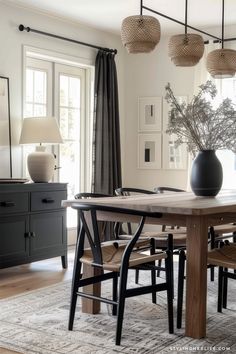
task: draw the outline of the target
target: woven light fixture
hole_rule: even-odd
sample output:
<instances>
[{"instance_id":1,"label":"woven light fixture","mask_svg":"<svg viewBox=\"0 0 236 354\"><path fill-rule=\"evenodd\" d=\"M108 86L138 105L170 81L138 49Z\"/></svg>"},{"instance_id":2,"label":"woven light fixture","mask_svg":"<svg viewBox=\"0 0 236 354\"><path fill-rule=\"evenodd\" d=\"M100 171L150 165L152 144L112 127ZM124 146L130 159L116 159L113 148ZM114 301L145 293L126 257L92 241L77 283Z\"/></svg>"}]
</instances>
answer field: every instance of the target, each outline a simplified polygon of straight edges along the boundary
<instances>
[{"instance_id":1,"label":"woven light fixture","mask_svg":"<svg viewBox=\"0 0 236 354\"><path fill-rule=\"evenodd\" d=\"M206 64L208 72L210 73L213 78L220 78L220 79L233 77L235 75L236 69L236 51L231 49L224 49L224 0L222 0L222 32L221 45L221 49L214 50L208 54Z\"/></svg>"},{"instance_id":2,"label":"woven light fixture","mask_svg":"<svg viewBox=\"0 0 236 354\"><path fill-rule=\"evenodd\" d=\"M140 15L129 16L123 20L121 30L121 39L123 44L126 48L129 53L148 53L152 51L160 41L160 23L155 17L151 16L144 15L142 14L143 6L142 0L140 0Z\"/></svg>"},{"instance_id":3,"label":"woven light fixture","mask_svg":"<svg viewBox=\"0 0 236 354\"><path fill-rule=\"evenodd\" d=\"M180 66L187 67L196 65L199 61L203 55L204 51L204 43L203 39L200 35L196 34L187 34L187 12L188 6L187 0L185 0L185 34L175 35L170 38L168 48L168 54L169 56L176 66Z\"/></svg>"},{"instance_id":4,"label":"woven light fixture","mask_svg":"<svg viewBox=\"0 0 236 354\"><path fill-rule=\"evenodd\" d=\"M173 62L177 66L182 66L184 67L193 66L197 64L201 58L204 52L204 42L201 36L197 34L190 34L186 33L186 34L175 35L170 38L168 47L169 51L168 54Z\"/></svg>"}]
</instances>

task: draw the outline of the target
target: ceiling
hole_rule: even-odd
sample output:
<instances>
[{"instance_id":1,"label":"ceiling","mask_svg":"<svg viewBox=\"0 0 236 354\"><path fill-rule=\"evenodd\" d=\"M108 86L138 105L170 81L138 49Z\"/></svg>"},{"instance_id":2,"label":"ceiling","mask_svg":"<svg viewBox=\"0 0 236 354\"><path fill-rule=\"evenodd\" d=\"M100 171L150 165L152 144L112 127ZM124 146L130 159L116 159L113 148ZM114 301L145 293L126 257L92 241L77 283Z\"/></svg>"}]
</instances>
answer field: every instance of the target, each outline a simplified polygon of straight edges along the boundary
<instances>
[{"instance_id":1,"label":"ceiling","mask_svg":"<svg viewBox=\"0 0 236 354\"><path fill-rule=\"evenodd\" d=\"M119 34L122 21L127 16L139 14L140 10L140 0L47 0L8 0L7 3L11 2L21 6L39 10L49 14L76 22L84 24L107 31ZM212 26L217 26L221 25L222 0L188 0L188 23L193 26L203 30ZM185 0L143 0L143 5L180 21L184 23L185 7ZM161 23L162 33L171 34L182 31L182 26L164 18L154 14L147 10L143 10L143 14L157 16ZM225 0L225 25L229 25L236 24L236 0ZM217 35L221 36L221 32Z\"/></svg>"}]
</instances>

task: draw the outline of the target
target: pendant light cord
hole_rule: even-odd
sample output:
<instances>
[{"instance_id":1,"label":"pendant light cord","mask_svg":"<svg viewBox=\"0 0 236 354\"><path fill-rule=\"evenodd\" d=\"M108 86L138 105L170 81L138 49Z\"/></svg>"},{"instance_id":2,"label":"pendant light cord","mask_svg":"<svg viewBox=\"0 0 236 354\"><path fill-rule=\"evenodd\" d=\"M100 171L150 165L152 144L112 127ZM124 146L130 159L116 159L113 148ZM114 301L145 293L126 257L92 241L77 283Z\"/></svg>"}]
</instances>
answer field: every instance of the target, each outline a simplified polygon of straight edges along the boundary
<instances>
[{"instance_id":1,"label":"pendant light cord","mask_svg":"<svg viewBox=\"0 0 236 354\"><path fill-rule=\"evenodd\" d=\"M221 46L223 50L224 47L224 0L222 0L222 39Z\"/></svg>"},{"instance_id":2,"label":"pendant light cord","mask_svg":"<svg viewBox=\"0 0 236 354\"><path fill-rule=\"evenodd\" d=\"M188 0L185 0L185 35L187 35L187 22L188 8Z\"/></svg>"},{"instance_id":3,"label":"pendant light cord","mask_svg":"<svg viewBox=\"0 0 236 354\"><path fill-rule=\"evenodd\" d=\"M140 0L140 14L142 17L143 7L143 0Z\"/></svg>"}]
</instances>

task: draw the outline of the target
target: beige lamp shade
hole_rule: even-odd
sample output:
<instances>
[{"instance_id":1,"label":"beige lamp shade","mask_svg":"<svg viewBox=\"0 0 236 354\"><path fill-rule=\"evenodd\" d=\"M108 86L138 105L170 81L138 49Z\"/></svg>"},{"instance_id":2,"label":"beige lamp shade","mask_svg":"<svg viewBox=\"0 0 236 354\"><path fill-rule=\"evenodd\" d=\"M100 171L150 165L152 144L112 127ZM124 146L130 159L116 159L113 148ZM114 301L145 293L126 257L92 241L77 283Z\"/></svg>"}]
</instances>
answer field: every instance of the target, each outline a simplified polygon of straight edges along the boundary
<instances>
[{"instance_id":1,"label":"beige lamp shade","mask_svg":"<svg viewBox=\"0 0 236 354\"><path fill-rule=\"evenodd\" d=\"M180 35L175 35L170 38L168 48L168 54L171 59L176 66L188 67L196 65L199 61L203 55L204 51L204 43L203 39L200 35L196 34L178 34Z\"/></svg>"},{"instance_id":2,"label":"beige lamp shade","mask_svg":"<svg viewBox=\"0 0 236 354\"><path fill-rule=\"evenodd\" d=\"M61 143L63 142L59 128L57 122L54 117L35 117L31 118L26 118L23 120L23 124L19 144L35 144L39 143L54 144Z\"/></svg>"},{"instance_id":3,"label":"beige lamp shade","mask_svg":"<svg viewBox=\"0 0 236 354\"><path fill-rule=\"evenodd\" d=\"M231 49L225 49L224 48L220 49L214 50L208 54L206 64L208 72L210 73L213 78L229 78L234 76L236 71L236 51Z\"/></svg>"},{"instance_id":4,"label":"beige lamp shade","mask_svg":"<svg viewBox=\"0 0 236 354\"><path fill-rule=\"evenodd\" d=\"M136 15L134 16L130 16L124 19L122 23L121 32L121 39L123 44L126 48L129 53L147 53L152 51L160 41L160 33L161 33L159 21L155 17L144 15Z\"/></svg>"},{"instance_id":5,"label":"beige lamp shade","mask_svg":"<svg viewBox=\"0 0 236 354\"><path fill-rule=\"evenodd\" d=\"M20 139L20 144L35 144L39 143L41 145L42 143L47 144L57 144L63 142L58 125L54 117L35 117L31 118L24 118L23 123ZM55 158L53 154L45 151L45 147L37 146L35 152L29 154L27 159L28 169L32 181L37 182L43 183L48 182L52 179L55 166Z\"/></svg>"}]
</instances>

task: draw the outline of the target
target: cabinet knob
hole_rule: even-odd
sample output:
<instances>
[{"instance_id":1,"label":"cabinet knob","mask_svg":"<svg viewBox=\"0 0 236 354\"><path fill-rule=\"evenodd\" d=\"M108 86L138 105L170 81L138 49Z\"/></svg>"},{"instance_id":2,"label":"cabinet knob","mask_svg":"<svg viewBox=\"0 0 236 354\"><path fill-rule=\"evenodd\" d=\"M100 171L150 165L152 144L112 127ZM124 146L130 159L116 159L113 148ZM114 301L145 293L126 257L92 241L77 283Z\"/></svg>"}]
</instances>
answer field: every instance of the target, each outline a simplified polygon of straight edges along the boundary
<instances>
[{"instance_id":1,"label":"cabinet knob","mask_svg":"<svg viewBox=\"0 0 236 354\"><path fill-rule=\"evenodd\" d=\"M36 236L35 232L31 232L30 235L30 236L34 238L35 236L36 238Z\"/></svg>"},{"instance_id":2,"label":"cabinet knob","mask_svg":"<svg viewBox=\"0 0 236 354\"><path fill-rule=\"evenodd\" d=\"M16 204L12 201L2 201L1 203L0 201L0 206L5 207L14 207L15 205Z\"/></svg>"},{"instance_id":3,"label":"cabinet knob","mask_svg":"<svg viewBox=\"0 0 236 354\"><path fill-rule=\"evenodd\" d=\"M29 238L31 234L30 232L25 232L24 236L25 238Z\"/></svg>"},{"instance_id":4,"label":"cabinet knob","mask_svg":"<svg viewBox=\"0 0 236 354\"><path fill-rule=\"evenodd\" d=\"M46 203L54 203L54 199L49 198L45 198L41 200L43 201L41 202Z\"/></svg>"}]
</instances>

